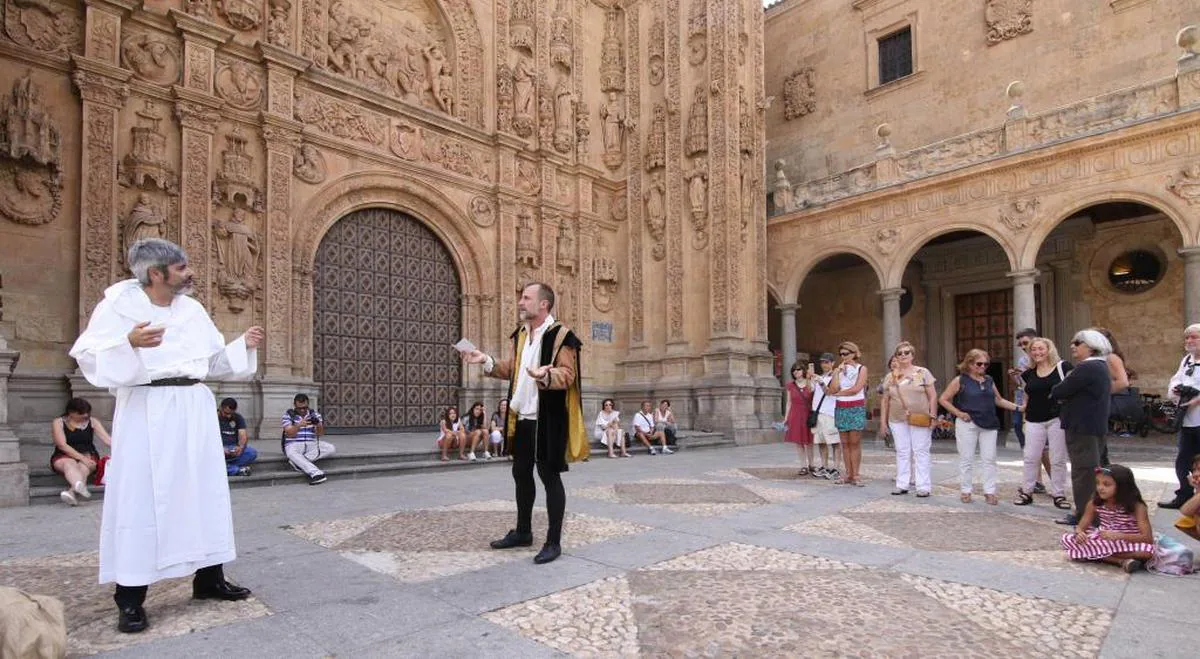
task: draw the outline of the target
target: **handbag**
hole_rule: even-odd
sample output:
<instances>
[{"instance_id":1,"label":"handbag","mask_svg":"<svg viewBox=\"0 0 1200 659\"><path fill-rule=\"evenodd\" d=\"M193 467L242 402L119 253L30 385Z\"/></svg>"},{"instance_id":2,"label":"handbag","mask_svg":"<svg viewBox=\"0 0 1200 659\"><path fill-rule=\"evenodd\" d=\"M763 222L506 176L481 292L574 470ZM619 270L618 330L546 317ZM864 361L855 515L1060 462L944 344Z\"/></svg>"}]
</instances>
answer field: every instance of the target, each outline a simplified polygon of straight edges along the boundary
<instances>
[{"instance_id":1,"label":"handbag","mask_svg":"<svg viewBox=\"0 0 1200 659\"><path fill-rule=\"evenodd\" d=\"M806 422L807 427L811 429L816 427L818 423L819 411L826 397L827 391L823 385L823 391L821 396L815 409L810 409Z\"/></svg>"},{"instance_id":2,"label":"handbag","mask_svg":"<svg viewBox=\"0 0 1200 659\"><path fill-rule=\"evenodd\" d=\"M898 384L893 384L893 387L896 391L896 395L905 411L906 415L906 423L911 426L924 428L931 427L933 420L931 414L910 411L899 390ZM922 387L926 386L922 383Z\"/></svg>"},{"instance_id":3,"label":"handbag","mask_svg":"<svg viewBox=\"0 0 1200 659\"><path fill-rule=\"evenodd\" d=\"M1194 557L1192 551L1173 537L1161 534L1155 534L1155 544L1153 554L1146 567L1153 573L1176 576L1180 576L1192 574L1194 570L1193 563Z\"/></svg>"}]
</instances>

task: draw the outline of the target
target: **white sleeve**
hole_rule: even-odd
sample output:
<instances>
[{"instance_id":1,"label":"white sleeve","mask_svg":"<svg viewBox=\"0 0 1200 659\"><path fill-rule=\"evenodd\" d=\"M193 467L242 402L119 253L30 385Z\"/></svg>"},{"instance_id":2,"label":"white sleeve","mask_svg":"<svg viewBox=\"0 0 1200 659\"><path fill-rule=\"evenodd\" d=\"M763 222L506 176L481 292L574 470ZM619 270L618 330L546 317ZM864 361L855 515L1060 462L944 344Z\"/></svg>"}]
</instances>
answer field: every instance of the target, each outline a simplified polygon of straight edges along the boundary
<instances>
[{"instance_id":1,"label":"white sleeve","mask_svg":"<svg viewBox=\"0 0 1200 659\"><path fill-rule=\"evenodd\" d=\"M1175 387L1183 384L1184 372L1188 359L1185 355L1177 370L1170 380L1167 386L1167 398L1178 403L1179 397L1175 392Z\"/></svg>"},{"instance_id":2,"label":"white sleeve","mask_svg":"<svg viewBox=\"0 0 1200 659\"><path fill-rule=\"evenodd\" d=\"M140 357L140 351L130 344L127 335L133 324L125 322L111 307L105 299L94 310L88 326L70 351L70 355L76 359L81 371L90 384L97 387L114 388L140 385L149 383L151 378Z\"/></svg>"},{"instance_id":3,"label":"white sleeve","mask_svg":"<svg viewBox=\"0 0 1200 659\"><path fill-rule=\"evenodd\" d=\"M243 336L226 345L224 350L214 355L210 360L208 377L212 379L219 379L233 381L249 380L254 376L257 370L257 350L246 346L245 337Z\"/></svg>"}]
</instances>

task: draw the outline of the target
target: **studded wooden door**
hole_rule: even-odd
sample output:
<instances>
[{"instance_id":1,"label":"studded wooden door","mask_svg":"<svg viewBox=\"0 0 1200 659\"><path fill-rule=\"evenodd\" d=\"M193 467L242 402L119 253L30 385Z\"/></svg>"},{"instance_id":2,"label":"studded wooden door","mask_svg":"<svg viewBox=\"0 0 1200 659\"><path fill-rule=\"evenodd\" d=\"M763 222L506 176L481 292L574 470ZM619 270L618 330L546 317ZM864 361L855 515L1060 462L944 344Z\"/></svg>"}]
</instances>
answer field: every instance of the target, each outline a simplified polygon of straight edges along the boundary
<instances>
[{"instance_id":1,"label":"studded wooden door","mask_svg":"<svg viewBox=\"0 0 1200 659\"><path fill-rule=\"evenodd\" d=\"M444 243L418 220L399 212L385 209L366 209L349 214L332 227L319 246L314 266L314 379L323 386L320 407L331 430L356 431L413 429L435 426L445 406L456 404L462 365L451 345L461 337L460 287L457 272Z\"/></svg>"}]
</instances>

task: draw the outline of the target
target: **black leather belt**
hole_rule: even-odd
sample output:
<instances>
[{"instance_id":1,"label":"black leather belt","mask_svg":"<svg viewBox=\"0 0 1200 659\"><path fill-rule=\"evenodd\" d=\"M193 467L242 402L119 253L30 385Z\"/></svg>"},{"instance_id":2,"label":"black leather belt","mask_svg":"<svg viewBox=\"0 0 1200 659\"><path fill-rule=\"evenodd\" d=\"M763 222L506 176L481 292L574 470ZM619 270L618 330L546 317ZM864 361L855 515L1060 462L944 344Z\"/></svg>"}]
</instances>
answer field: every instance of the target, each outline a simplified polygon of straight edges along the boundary
<instances>
[{"instance_id":1,"label":"black leather belt","mask_svg":"<svg viewBox=\"0 0 1200 659\"><path fill-rule=\"evenodd\" d=\"M175 377L171 378L165 378L152 381L142 386L159 387L184 387L199 384L201 380L192 378L180 377Z\"/></svg>"}]
</instances>

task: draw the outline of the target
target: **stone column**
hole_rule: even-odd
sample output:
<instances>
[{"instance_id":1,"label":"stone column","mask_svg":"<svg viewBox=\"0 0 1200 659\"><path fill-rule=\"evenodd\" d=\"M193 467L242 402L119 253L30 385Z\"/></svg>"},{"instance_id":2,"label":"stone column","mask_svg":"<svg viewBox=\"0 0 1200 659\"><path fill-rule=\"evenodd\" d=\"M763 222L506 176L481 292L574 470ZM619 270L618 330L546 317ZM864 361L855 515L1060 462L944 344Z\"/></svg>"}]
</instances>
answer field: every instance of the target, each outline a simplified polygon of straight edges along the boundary
<instances>
[{"instance_id":1,"label":"stone column","mask_svg":"<svg viewBox=\"0 0 1200 659\"><path fill-rule=\"evenodd\" d=\"M1035 290L1035 283L1039 273L1036 269L1011 272L1006 275L1013 280L1013 327L1014 333L1028 327L1037 329Z\"/></svg>"},{"instance_id":2,"label":"stone column","mask_svg":"<svg viewBox=\"0 0 1200 659\"><path fill-rule=\"evenodd\" d=\"M29 500L29 489L28 466L20 460L19 439L8 426L8 382L19 358L19 352L9 349L5 338L0 335L0 507L22 506L27 505Z\"/></svg>"},{"instance_id":3,"label":"stone column","mask_svg":"<svg viewBox=\"0 0 1200 659\"><path fill-rule=\"evenodd\" d=\"M883 348L881 355L890 356L901 339L901 324L900 299L904 292L904 288L896 287L879 291L882 302Z\"/></svg>"},{"instance_id":4,"label":"stone column","mask_svg":"<svg viewBox=\"0 0 1200 659\"><path fill-rule=\"evenodd\" d=\"M1200 246L1184 247L1178 251L1184 262L1185 271L1184 292L1184 326L1200 322Z\"/></svg>"},{"instance_id":5,"label":"stone column","mask_svg":"<svg viewBox=\"0 0 1200 659\"><path fill-rule=\"evenodd\" d=\"M1074 303L1071 296L1071 286L1072 268L1070 262L1057 262L1052 265L1054 276L1054 292L1055 306L1053 339L1058 346L1065 346L1067 341L1073 334L1073 309ZM1040 331L1045 332L1045 327Z\"/></svg>"},{"instance_id":6,"label":"stone column","mask_svg":"<svg viewBox=\"0 0 1200 659\"><path fill-rule=\"evenodd\" d=\"M942 340L941 296L940 287L936 282L928 281L922 281L925 313L924 321L925 325L925 344L924 353L921 357L925 362L925 366L940 380L945 376Z\"/></svg>"},{"instance_id":7,"label":"stone column","mask_svg":"<svg viewBox=\"0 0 1200 659\"><path fill-rule=\"evenodd\" d=\"M784 373L783 380L786 384L790 377L788 370L795 361L797 356L796 333L796 311L802 306L798 304L784 304L777 307L781 314L781 325L782 357Z\"/></svg>"}]
</instances>

